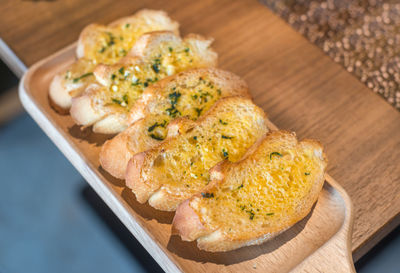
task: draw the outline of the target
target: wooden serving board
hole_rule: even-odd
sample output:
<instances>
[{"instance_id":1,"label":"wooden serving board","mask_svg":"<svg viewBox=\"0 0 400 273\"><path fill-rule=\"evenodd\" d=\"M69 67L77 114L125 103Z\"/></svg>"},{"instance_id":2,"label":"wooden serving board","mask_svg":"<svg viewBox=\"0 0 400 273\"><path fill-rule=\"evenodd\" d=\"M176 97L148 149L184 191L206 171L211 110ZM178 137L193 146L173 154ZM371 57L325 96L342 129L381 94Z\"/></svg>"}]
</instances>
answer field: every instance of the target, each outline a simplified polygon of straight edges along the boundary
<instances>
[{"instance_id":1,"label":"wooden serving board","mask_svg":"<svg viewBox=\"0 0 400 273\"><path fill-rule=\"evenodd\" d=\"M350 245L352 222L352 207L349 197L341 187L328 175L320 197L312 212L303 220L275 239L260 246L247 247L226 253L209 253L198 249L195 243L182 242L178 236L171 236L171 224L174 214L169 212L160 212L147 205L139 204L130 190L124 187L124 182L113 178L100 168L98 159L99 151L107 136L95 134L89 129L83 130L76 126L69 115L60 115L51 108L48 99L48 86L54 75L62 70L74 60L75 44L39 62L30 68L23 78L20 85L20 98L25 108L40 126L120 219L166 272L287 272L291 271L326 272L351 272L353 268ZM270 128L277 128L270 122ZM262 106L262 101L257 102Z\"/></svg>"}]
</instances>

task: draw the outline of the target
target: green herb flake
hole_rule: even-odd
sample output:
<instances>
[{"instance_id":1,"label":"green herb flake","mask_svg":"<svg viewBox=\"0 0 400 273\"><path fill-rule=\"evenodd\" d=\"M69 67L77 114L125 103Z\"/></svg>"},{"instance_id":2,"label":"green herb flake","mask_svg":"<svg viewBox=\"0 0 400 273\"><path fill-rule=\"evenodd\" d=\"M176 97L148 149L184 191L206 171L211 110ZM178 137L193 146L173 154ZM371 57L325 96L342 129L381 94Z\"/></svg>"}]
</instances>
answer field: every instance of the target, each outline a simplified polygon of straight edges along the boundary
<instances>
[{"instance_id":1,"label":"green herb flake","mask_svg":"<svg viewBox=\"0 0 400 273\"><path fill-rule=\"evenodd\" d=\"M156 127L161 127L165 128L167 122L165 121L167 120L163 120L163 122L161 123L156 122L151 126L148 128L148 132L152 132Z\"/></svg>"},{"instance_id":2,"label":"green herb flake","mask_svg":"<svg viewBox=\"0 0 400 273\"><path fill-rule=\"evenodd\" d=\"M204 108L194 108L196 112L198 117L200 116L203 109Z\"/></svg>"},{"instance_id":3,"label":"green herb flake","mask_svg":"<svg viewBox=\"0 0 400 273\"><path fill-rule=\"evenodd\" d=\"M190 50L188 47L184 49L184 50L187 54Z\"/></svg>"},{"instance_id":4,"label":"green herb flake","mask_svg":"<svg viewBox=\"0 0 400 273\"><path fill-rule=\"evenodd\" d=\"M202 192L201 194L203 198L214 198L214 193L207 193L209 192L205 193Z\"/></svg>"},{"instance_id":5,"label":"green herb flake","mask_svg":"<svg viewBox=\"0 0 400 273\"><path fill-rule=\"evenodd\" d=\"M196 140L197 140L197 136L194 136L193 139Z\"/></svg>"},{"instance_id":6,"label":"green herb flake","mask_svg":"<svg viewBox=\"0 0 400 273\"><path fill-rule=\"evenodd\" d=\"M121 75L124 75L124 67L122 67L118 70Z\"/></svg>"},{"instance_id":7,"label":"green herb flake","mask_svg":"<svg viewBox=\"0 0 400 273\"><path fill-rule=\"evenodd\" d=\"M224 139L232 139L233 137L222 135L220 136Z\"/></svg>"},{"instance_id":8,"label":"green herb flake","mask_svg":"<svg viewBox=\"0 0 400 273\"><path fill-rule=\"evenodd\" d=\"M223 149L222 148L222 153L224 158L227 158L229 155L227 150Z\"/></svg>"},{"instance_id":9,"label":"green herb flake","mask_svg":"<svg viewBox=\"0 0 400 273\"><path fill-rule=\"evenodd\" d=\"M272 212L270 213L266 213L266 216L273 216L275 214Z\"/></svg>"},{"instance_id":10,"label":"green herb flake","mask_svg":"<svg viewBox=\"0 0 400 273\"><path fill-rule=\"evenodd\" d=\"M97 52L102 53L104 53L106 49L106 47L104 46Z\"/></svg>"},{"instance_id":11,"label":"green herb flake","mask_svg":"<svg viewBox=\"0 0 400 273\"><path fill-rule=\"evenodd\" d=\"M151 135L150 133L150 137L156 140L162 141L163 139L163 138L152 133Z\"/></svg>"},{"instance_id":12,"label":"green herb flake","mask_svg":"<svg viewBox=\"0 0 400 273\"><path fill-rule=\"evenodd\" d=\"M73 79L73 83L76 83L82 79L88 77L88 76L92 76L94 74L91 72L87 73L86 73L82 75L79 77Z\"/></svg>"},{"instance_id":13,"label":"green herb flake","mask_svg":"<svg viewBox=\"0 0 400 273\"><path fill-rule=\"evenodd\" d=\"M270 155L270 160L272 160L272 156L276 155L277 156L282 157L283 155L281 153L277 152L272 152Z\"/></svg>"},{"instance_id":14,"label":"green herb flake","mask_svg":"<svg viewBox=\"0 0 400 273\"><path fill-rule=\"evenodd\" d=\"M246 213L250 214L249 215L249 219L252 220L254 219L255 214L253 210L252 209L250 210L246 210Z\"/></svg>"},{"instance_id":15,"label":"green herb flake","mask_svg":"<svg viewBox=\"0 0 400 273\"><path fill-rule=\"evenodd\" d=\"M173 49L174 48L170 47L168 48L169 52L173 52Z\"/></svg>"},{"instance_id":16,"label":"green herb flake","mask_svg":"<svg viewBox=\"0 0 400 273\"><path fill-rule=\"evenodd\" d=\"M238 190L244 187L244 185L242 184L236 189Z\"/></svg>"},{"instance_id":17,"label":"green herb flake","mask_svg":"<svg viewBox=\"0 0 400 273\"><path fill-rule=\"evenodd\" d=\"M310 175L310 172L306 172L304 173L306 176Z\"/></svg>"},{"instance_id":18,"label":"green herb flake","mask_svg":"<svg viewBox=\"0 0 400 273\"><path fill-rule=\"evenodd\" d=\"M217 89L218 96L219 94L220 96L222 92L221 89Z\"/></svg>"},{"instance_id":19,"label":"green herb flake","mask_svg":"<svg viewBox=\"0 0 400 273\"><path fill-rule=\"evenodd\" d=\"M122 98L125 103L128 104L128 95L126 94L124 94Z\"/></svg>"},{"instance_id":20,"label":"green herb flake","mask_svg":"<svg viewBox=\"0 0 400 273\"><path fill-rule=\"evenodd\" d=\"M223 125L228 125L228 122L225 122L220 119L219 118L219 123Z\"/></svg>"},{"instance_id":21,"label":"green herb flake","mask_svg":"<svg viewBox=\"0 0 400 273\"><path fill-rule=\"evenodd\" d=\"M125 28L129 28L130 26L130 24L128 22L126 25L125 23Z\"/></svg>"},{"instance_id":22,"label":"green herb flake","mask_svg":"<svg viewBox=\"0 0 400 273\"><path fill-rule=\"evenodd\" d=\"M111 80L115 80L116 79L116 75L114 74L111 75Z\"/></svg>"},{"instance_id":23,"label":"green herb flake","mask_svg":"<svg viewBox=\"0 0 400 273\"><path fill-rule=\"evenodd\" d=\"M112 101L113 102L117 104L121 105L122 102L120 100L113 98Z\"/></svg>"}]
</instances>

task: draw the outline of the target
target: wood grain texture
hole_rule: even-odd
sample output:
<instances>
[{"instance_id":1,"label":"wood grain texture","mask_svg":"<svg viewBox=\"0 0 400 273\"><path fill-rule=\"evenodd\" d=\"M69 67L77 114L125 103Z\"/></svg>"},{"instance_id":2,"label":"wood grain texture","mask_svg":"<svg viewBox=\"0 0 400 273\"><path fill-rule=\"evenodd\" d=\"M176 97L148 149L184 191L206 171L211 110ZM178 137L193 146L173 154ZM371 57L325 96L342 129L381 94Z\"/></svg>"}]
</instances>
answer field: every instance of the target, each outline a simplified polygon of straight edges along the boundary
<instances>
[{"instance_id":1,"label":"wood grain texture","mask_svg":"<svg viewBox=\"0 0 400 273\"><path fill-rule=\"evenodd\" d=\"M355 260L362 256L381 238L399 223L400 199L400 126L400 113L347 72L257 1L221 0L187 1L183 0L169 1L154 0L146 1L120 0L117 4L110 0L98 0L94 6L90 1L79 0L39 2L4 0L0 8L0 35L28 66L77 39L80 30L87 24L93 21L107 23L119 17L131 14L142 7L163 9L181 23L182 34L193 32L216 38L214 46L220 57L220 67L231 71L245 78L256 101L266 110L271 120L281 128L296 131L300 138L310 137L319 139L326 147L329 160L328 172L337 179L349 194L354 205L355 217L352 245Z\"/></svg>"},{"instance_id":2,"label":"wood grain texture","mask_svg":"<svg viewBox=\"0 0 400 273\"><path fill-rule=\"evenodd\" d=\"M89 129L83 131L75 125L70 116L57 114L51 107L48 100L48 86L53 75L73 60L75 50L73 46L34 65L23 78L20 87L21 101L28 112L119 218L166 272L272 272L331 272L354 272L351 253L352 206L349 197L341 187L328 175L321 193L311 213L291 228L267 243L257 246L246 247L225 253L212 253L199 250L194 242L183 242L177 235L171 236L171 227L173 212L158 211L148 205L138 203L130 189L126 188L124 182L113 178L101 169L98 159L101 145L108 136L95 134ZM270 121L267 127L277 129Z\"/></svg>"}]
</instances>

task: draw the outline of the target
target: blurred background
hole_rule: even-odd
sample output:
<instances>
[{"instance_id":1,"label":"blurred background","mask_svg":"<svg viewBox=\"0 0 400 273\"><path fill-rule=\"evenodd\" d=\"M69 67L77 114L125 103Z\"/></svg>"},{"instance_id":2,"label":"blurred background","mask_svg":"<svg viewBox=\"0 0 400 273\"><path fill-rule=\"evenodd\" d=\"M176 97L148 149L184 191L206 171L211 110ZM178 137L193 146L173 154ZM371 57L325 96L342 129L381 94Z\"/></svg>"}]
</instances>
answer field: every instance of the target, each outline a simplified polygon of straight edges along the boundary
<instances>
[{"instance_id":1,"label":"blurred background","mask_svg":"<svg viewBox=\"0 0 400 273\"><path fill-rule=\"evenodd\" d=\"M20 104L17 93L18 78L4 62L0 60L0 172L1 176L0 201L0 273L41 272L163 272L158 265L114 215L30 117L25 113ZM396 228L377 245L355 264L358 272L400 272L400 228ZM290 1L263 1L304 35L310 34L309 27L315 18L311 16L303 18L313 6L302 5L303 10L298 10L296 5L287 5ZM398 109L397 86L387 89L379 89L384 83L379 80L380 75L371 75L371 81L365 80L366 85L371 82L370 88L379 93L392 105ZM345 68L361 79L369 71L347 69L351 64ZM328 47L327 54L334 58L337 51ZM321 47L325 45L318 40L312 41ZM371 1L357 1L364 2L371 5ZM340 57L337 62L345 62ZM335 39L328 35L327 39ZM391 52L397 56L399 52Z\"/></svg>"}]
</instances>

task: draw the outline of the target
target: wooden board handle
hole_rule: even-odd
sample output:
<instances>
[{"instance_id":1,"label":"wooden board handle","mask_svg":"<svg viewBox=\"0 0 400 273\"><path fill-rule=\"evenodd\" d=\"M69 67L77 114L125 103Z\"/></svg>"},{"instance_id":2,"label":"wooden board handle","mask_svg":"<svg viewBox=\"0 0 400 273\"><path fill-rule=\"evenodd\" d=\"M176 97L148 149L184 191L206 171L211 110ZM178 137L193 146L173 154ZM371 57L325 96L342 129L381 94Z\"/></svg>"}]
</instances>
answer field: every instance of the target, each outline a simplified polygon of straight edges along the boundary
<instances>
[{"instance_id":1,"label":"wooden board handle","mask_svg":"<svg viewBox=\"0 0 400 273\"><path fill-rule=\"evenodd\" d=\"M345 218L343 224L340 229L332 238L295 268L292 272L346 272L356 272L354 266L351 249L351 239L353 223L352 206L351 200L344 190L333 178L326 174L326 179L337 191L341 195L336 198L342 198L344 202Z\"/></svg>"}]
</instances>

